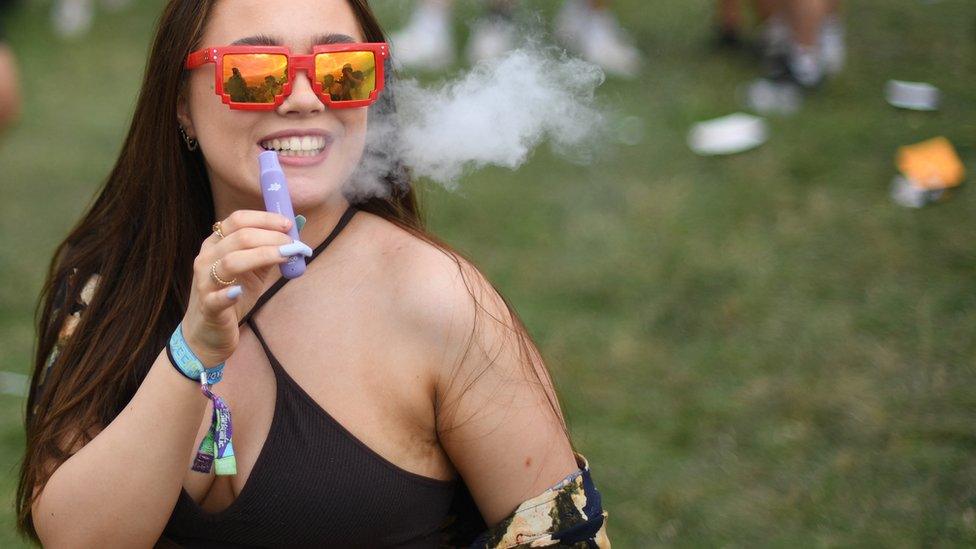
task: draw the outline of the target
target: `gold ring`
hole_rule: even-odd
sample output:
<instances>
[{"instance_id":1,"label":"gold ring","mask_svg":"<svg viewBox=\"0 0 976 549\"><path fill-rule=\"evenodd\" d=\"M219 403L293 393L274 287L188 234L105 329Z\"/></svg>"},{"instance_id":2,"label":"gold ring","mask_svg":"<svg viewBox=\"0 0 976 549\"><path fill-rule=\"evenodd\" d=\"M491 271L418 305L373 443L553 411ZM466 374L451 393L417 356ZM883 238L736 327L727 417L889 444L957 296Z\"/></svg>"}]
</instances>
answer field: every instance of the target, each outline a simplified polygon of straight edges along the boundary
<instances>
[{"instance_id":1,"label":"gold ring","mask_svg":"<svg viewBox=\"0 0 976 549\"><path fill-rule=\"evenodd\" d=\"M219 259L212 264L211 269L211 275L214 281L223 286L227 286L235 284L237 280L235 278L230 281L226 281L220 278L217 274L216 270L218 264L222 261Z\"/></svg>"},{"instance_id":2,"label":"gold ring","mask_svg":"<svg viewBox=\"0 0 976 549\"><path fill-rule=\"evenodd\" d=\"M217 220L212 226L212 228L213 232L217 234L219 238L223 238L224 236L222 232L221 226L221 222Z\"/></svg>"}]
</instances>

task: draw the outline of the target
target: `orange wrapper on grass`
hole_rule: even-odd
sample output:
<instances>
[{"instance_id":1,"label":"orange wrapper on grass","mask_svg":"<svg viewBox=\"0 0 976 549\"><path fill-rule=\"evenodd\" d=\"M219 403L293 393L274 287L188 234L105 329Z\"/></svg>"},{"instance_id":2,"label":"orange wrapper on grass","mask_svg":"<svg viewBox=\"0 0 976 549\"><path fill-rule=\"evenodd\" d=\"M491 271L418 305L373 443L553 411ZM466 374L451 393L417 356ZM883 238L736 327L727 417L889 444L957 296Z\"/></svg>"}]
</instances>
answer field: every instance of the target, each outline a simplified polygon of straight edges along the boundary
<instances>
[{"instance_id":1,"label":"orange wrapper on grass","mask_svg":"<svg viewBox=\"0 0 976 549\"><path fill-rule=\"evenodd\" d=\"M937 137L912 145L900 147L897 154L896 165L902 173L919 187L930 190L946 189L960 185L965 176L965 169L956 151L950 142L944 137Z\"/></svg>"}]
</instances>

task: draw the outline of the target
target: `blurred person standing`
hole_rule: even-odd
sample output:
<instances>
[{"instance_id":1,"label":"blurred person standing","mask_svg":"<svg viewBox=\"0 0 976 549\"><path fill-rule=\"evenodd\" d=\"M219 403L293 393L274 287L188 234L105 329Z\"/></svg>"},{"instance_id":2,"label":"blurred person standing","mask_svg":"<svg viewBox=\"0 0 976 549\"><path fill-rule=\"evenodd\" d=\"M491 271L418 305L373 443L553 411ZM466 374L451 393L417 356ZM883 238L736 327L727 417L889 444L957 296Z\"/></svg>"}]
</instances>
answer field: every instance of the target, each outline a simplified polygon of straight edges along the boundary
<instances>
[{"instance_id":1,"label":"blurred person standing","mask_svg":"<svg viewBox=\"0 0 976 549\"><path fill-rule=\"evenodd\" d=\"M640 70L641 56L609 8L609 0L566 0L556 19L556 36L567 48L588 61L599 65L610 74L626 78L633 78ZM393 35L391 41L397 50L401 62L408 67L434 71L443 69L455 63L455 48L451 27L454 5L454 0L420 0L405 28ZM472 63L497 57L514 48L517 39L514 18L517 0L487 0L487 15L475 23L466 50L467 59Z\"/></svg>"},{"instance_id":2,"label":"blurred person standing","mask_svg":"<svg viewBox=\"0 0 976 549\"><path fill-rule=\"evenodd\" d=\"M780 12L788 25L790 39L784 62L785 75L806 90L820 85L827 75L838 73L843 67L846 50L844 39L843 27L839 17L840 0L782 0Z\"/></svg>"},{"instance_id":3,"label":"blurred person standing","mask_svg":"<svg viewBox=\"0 0 976 549\"><path fill-rule=\"evenodd\" d=\"M840 0L765 0L759 8L760 14L768 8L768 15L761 27L760 51L763 76L750 84L746 91L746 102L749 107L761 113L791 114L801 107L803 93L817 89L829 76L840 72L844 65L846 54L844 28L840 16ZM719 20L721 25L728 21L737 21L727 11L731 11L734 1L719 1Z\"/></svg>"},{"instance_id":4,"label":"blurred person standing","mask_svg":"<svg viewBox=\"0 0 976 549\"><path fill-rule=\"evenodd\" d=\"M718 0L716 23L716 42L719 47L728 48L737 48L744 45L743 32L742 0ZM780 0L753 0L753 4L758 22L764 27L776 10Z\"/></svg>"},{"instance_id":5,"label":"blurred person standing","mask_svg":"<svg viewBox=\"0 0 976 549\"><path fill-rule=\"evenodd\" d=\"M842 70L846 54L846 48L843 24L840 17L840 0L753 0L753 4L760 27L760 52L771 72L788 74L804 87L812 87L821 82L825 75L836 74ZM718 0L716 19L716 42L719 47L737 48L743 45L742 0Z\"/></svg>"},{"instance_id":6,"label":"blurred person standing","mask_svg":"<svg viewBox=\"0 0 976 549\"><path fill-rule=\"evenodd\" d=\"M0 133L19 118L21 107L20 91L17 83L19 82L17 61L14 53L6 38L5 30L3 24L8 12L16 0L0 0Z\"/></svg>"},{"instance_id":7,"label":"blurred person standing","mask_svg":"<svg viewBox=\"0 0 976 549\"><path fill-rule=\"evenodd\" d=\"M840 0L768 0L770 13L763 25L761 43L764 68L767 78L789 82L808 90L814 89L822 83L827 76L840 72L845 64L846 51L843 22L840 17Z\"/></svg>"}]
</instances>

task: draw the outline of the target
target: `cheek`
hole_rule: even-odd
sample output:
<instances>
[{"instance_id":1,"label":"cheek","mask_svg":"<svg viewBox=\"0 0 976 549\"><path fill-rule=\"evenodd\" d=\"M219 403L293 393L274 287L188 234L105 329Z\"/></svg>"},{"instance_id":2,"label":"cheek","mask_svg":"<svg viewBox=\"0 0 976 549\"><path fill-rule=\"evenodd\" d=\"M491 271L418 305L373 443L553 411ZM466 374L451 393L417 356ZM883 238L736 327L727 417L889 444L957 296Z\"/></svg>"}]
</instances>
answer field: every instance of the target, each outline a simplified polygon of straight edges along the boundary
<instances>
[{"instance_id":1,"label":"cheek","mask_svg":"<svg viewBox=\"0 0 976 549\"><path fill-rule=\"evenodd\" d=\"M365 145L367 129L367 111L365 109L353 111L340 115L345 131L345 139L344 147L348 154L355 156L355 162L359 160Z\"/></svg>"},{"instance_id":2,"label":"cheek","mask_svg":"<svg viewBox=\"0 0 976 549\"><path fill-rule=\"evenodd\" d=\"M212 74L210 78L195 82L191 94L190 112L203 156L211 174L219 179L236 179L231 175L239 172L242 166L250 166L248 156L253 150L249 137L248 127L252 122L252 114L229 109L214 92Z\"/></svg>"}]
</instances>

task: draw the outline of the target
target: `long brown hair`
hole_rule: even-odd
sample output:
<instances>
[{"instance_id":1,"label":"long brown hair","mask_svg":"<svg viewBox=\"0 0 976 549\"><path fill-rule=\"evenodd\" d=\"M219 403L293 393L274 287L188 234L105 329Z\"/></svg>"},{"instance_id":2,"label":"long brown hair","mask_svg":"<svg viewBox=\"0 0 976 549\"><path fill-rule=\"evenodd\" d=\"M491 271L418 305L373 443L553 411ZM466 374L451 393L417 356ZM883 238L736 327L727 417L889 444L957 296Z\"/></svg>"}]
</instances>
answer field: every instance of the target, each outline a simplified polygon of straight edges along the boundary
<instances>
[{"instance_id":1,"label":"long brown hair","mask_svg":"<svg viewBox=\"0 0 976 549\"><path fill-rule=\"evenodd\" d=\"M35 489L44 486L55 468L70 457L68 450L85 444L92 439L91 430L108 425L132 398L171 332L183 317L189 297L193 261L202 241L211 231L214 204L201 152L185 148L176 125L176 105L188 77L182 64L187 54L197 48L215 0L170 0L160 17L132 121L117 161L91 206L54 252L35 312L37 339L25 422L26 447L16 499L19 533L38 542L31 515ZM397 165L385 176L389 194L357 203L357 208L378 215L439 248L456 261L479 311L484 293L466 270L463 256L425 230L407 169ZM86 280L97 272L100 283L81 319L51 365L46 364L60 331ZM517 338L520 355L537 380L552 384L523 325L507 301L503 301L510 317L505 325ZM381 29L366 0L348 0L368 42L386 41ZM390 82L370 116L387 116L396 109ZM546 392L553 410L561 417L555 394ZM365 155L383 153L366 149Z\"/></svg>"}]
</instances>

